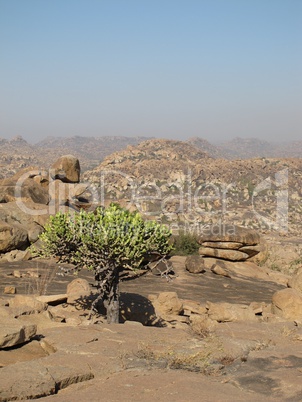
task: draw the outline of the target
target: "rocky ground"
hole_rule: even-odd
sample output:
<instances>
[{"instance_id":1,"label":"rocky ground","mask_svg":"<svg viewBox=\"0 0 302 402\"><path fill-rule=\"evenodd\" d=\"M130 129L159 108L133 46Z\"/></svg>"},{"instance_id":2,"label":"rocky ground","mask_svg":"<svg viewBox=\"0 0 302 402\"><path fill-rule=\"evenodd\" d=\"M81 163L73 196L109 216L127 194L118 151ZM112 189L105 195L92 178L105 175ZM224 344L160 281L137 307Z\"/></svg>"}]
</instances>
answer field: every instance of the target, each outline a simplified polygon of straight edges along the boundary
<instances>
[{"instance_id":1,"label":"rocky ground","mask_svg":"<svg viewBox=\"0 0 302 402\"><path fill-rule=\"evenodd\" d=\"M2 295L1 304L10 306L1 308L2 322L6 322L3 309L11 309L17 317L16 321L25 326L36 325L36 334L23 345L0 349L0 401L33 398L44 400L69 401L79 400L88 401L119 401L127 399L133 401L248 401L300 401L302 397L302 356L301 352L302 328L299 322L285 319L270 313L272 298L276 292L286 288L282 282L287 279L281 275L274 276L248 262L229 263L226 268L229 275L218 274L207 268L204 273L192 274L185 269L186 257L172 257L175 274L170 280L150 273L134 280L122 282L121 325L108 325L101 315L88 322L89 302L73 295L71 288L65 291L73 276L55 277L45 292L51 295L58 294L57 302L49 303L48 308L28 307L30 301L26 299L17 300L27 291L31 272L31 283L43 282L49 271L55 267L53 262L34 261L2 263L0 267L1 285L17 287L17 295ZM160 306L160 295L171 295L175 291L177 302L166 299ZM225 317L230 313L230 304L244 309L244 315L232 309L232 317ZM152 326L144 326L140 323L155 317L160 318L154 321ZM93 280L88 272L83 271L81 275L92 284ZM255 310L253 319L246 311L249 305ZM209 314L206 321L196 319L203 316L206 308ZM40 275L34 279L34 271Z\"/></svg>"}]
</instances>

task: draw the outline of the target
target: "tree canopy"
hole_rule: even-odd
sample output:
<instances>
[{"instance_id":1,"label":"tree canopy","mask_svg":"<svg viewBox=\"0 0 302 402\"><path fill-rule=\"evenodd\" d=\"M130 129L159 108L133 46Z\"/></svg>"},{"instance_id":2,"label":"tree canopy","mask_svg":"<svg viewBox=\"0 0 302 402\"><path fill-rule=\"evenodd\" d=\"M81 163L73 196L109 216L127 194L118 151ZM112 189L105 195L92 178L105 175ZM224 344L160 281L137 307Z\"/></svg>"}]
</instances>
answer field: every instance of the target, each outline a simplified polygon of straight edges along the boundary
<instances>
[{"instance_id":1,"label":"tree canopy","mask_svg":"<svg viewBox=\"0 0 302 402\"><path fill-rule=\"evenodd\" d=\"M92 307L94 308L98 300L102 299L107 310L107 318L109 322L117 322L118 318L119 293L118 286L120 275L124 270L136 270L147 265L148 260L154 254L164 258L168 255L172 248L170 240L171 233L169 229L157 222L144 220L138 212L131 212L115 204L111 204L108 208L99 207L93 212L80 211L79 213L59 213L51 217L45 227L45 231L40 236L41 246L37 251L37 255L45 257L57 257L58 262L65 262L74 264L76 272L85 267L93 271L99 287L100 293Z\"/></svg>"}]
</instances>

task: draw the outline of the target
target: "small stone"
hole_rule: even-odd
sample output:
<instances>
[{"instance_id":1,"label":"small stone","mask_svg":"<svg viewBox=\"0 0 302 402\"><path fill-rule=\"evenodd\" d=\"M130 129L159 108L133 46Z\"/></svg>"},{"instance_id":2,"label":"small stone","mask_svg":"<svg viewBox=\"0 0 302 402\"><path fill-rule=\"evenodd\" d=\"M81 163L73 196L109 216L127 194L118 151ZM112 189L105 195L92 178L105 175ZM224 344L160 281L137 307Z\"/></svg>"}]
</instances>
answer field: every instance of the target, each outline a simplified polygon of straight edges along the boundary
<instances>
[{"instance_id":1,"label":"small stone","mask_svg":"<svg viewBox=\"0 0 302 402\"><path fill-rule=\"evenodd\" d=\"M226 277L230 277L228 278L232 277L230 275L225 269L218 265L214 265L211 270L211 271L217 275L218 275Z\"/></svg>"},{"instance_id":2,"label":"small stone","mask_svg":"<svg viewBox=\"0 0 302 402\"><path fill-rule=\"evenodd\" d=\"M5 286L4 290L4 294L16 294L16 287L14 286Z\"/></svg>"},{"instance_id":3,"label":"small stone","mask_svg":"<svg viewBox=\"0 0 302 402\"><path fill-rule=\"evenodd\" d=\"M204 258L199 255L191 255L187 257L185 263L186 270L191 273L197 274L206 272L204 264Z\"/></svg>"}]
</instances>

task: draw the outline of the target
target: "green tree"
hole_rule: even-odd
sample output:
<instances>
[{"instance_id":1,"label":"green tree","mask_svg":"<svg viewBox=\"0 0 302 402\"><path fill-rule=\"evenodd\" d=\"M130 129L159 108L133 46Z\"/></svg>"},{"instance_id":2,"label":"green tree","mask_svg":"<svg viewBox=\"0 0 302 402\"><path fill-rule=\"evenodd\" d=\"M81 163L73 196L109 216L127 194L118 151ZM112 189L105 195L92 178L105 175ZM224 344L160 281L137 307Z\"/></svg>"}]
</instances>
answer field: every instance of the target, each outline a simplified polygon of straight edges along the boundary
<instances>
[{"instance_id":1,"label":"green tree","mask_svg":"<svg viewBox=\"0 0 302 402\"><path fill-rule=\"evenodd\" d=\"M147 265L152 255L156 255L164 259L173 248L170 241L171 232L164 226L152 221L144 221L139 213L126 210L115 204L111 204L108 208L98 208L93 212L82 211L74 214L59 213L51 217L40 238L42 245L36 254L45 257L58 257L58 262L74 263L76 272L83 268L94 270L94 275L98 284L99 294L92 306L91 312L96 309L97 301L102 300L107 312L107 321L116 323L119 319L119 282L121 274L126 270L136 271Z\"/></svg>"}]
</instances>

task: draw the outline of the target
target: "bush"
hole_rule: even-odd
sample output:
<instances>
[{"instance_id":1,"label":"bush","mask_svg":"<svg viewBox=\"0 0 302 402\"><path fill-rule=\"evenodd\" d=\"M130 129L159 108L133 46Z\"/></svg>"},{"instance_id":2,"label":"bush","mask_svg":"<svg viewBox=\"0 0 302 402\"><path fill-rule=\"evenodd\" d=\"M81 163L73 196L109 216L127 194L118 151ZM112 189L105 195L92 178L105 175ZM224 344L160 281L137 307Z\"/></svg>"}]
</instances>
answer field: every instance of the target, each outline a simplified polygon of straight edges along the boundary
<instances>
[{"instance_id":1,"label":"bush","mask_svg":"<svg viewBox=\"0 0 302 402\"><path fill-rule=\"evenodd\" d=\"M174 236L174 248L171 254L174 255L185 256L190 255L194 255L198 254L198 251L200 246L197 240L198 240L198 236L196 234L192 233L179 232L178 236Z\"/></svg>"}]
</instances>

